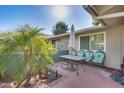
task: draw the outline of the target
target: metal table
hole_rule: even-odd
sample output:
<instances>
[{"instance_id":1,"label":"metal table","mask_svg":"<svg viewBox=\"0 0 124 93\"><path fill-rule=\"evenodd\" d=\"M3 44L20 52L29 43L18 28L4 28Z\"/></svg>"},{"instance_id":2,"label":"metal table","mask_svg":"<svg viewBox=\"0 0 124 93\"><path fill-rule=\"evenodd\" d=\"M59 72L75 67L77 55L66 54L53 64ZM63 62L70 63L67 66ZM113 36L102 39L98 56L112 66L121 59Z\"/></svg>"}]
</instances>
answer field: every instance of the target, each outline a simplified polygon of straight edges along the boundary
<instances>
[{"instance_id":1,"label":"metal table","mask_svg":"<svg viewBox=\"0 0 124 93\"><path fill-rule=\"evenodd\" d=\"M60 58L61 58L66 62L71 63L71 70L73 70L77 71L77 76L79 74L78 69L78 65L79 65L83 63L83 58L79 57L79 56L65 55L61 55ZM76 65L76 69L74 69L73 65ZM84 70L85 72L85 69Z\"/></svg>"}]
</instances>

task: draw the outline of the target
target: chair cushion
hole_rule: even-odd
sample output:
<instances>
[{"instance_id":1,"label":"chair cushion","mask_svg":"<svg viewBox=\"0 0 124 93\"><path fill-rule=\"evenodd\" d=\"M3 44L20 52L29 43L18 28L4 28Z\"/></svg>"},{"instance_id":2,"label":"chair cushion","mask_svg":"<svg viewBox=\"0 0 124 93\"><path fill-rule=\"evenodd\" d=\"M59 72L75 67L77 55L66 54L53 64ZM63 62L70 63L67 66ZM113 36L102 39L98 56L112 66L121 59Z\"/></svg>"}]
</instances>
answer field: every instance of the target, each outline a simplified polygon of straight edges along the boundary
<instances>
[{"instance_id":1,"label":"chair cushion","mask_svg":"<svg viewBox=\"0 0 124 93\"><path fill-rule=\"evenodd\" d=\"M91 51L85 51L85 61L91 61L93 57L93 52Z\"/></svg>"},{"instance_id":2,"label":"chair cushion","mask_svg":"<svg viewBox=\"0 0 124 93\"><path fill-rule=\"evenodd\" d=\"M84 51L80 50L77 51L77 56L82 57L84 56Z\"/></svg>"},{"instance_id":3,"label":"chair cushion","mask_svg":"<svg viewBox=\"0 0 124 93\"><path fill-rule=\"evenodd\" d=\"M96 63L103 63L105 58L105 53L102 51L97 51L94 55L93 62Z\"/></svg>"}]
</instances>

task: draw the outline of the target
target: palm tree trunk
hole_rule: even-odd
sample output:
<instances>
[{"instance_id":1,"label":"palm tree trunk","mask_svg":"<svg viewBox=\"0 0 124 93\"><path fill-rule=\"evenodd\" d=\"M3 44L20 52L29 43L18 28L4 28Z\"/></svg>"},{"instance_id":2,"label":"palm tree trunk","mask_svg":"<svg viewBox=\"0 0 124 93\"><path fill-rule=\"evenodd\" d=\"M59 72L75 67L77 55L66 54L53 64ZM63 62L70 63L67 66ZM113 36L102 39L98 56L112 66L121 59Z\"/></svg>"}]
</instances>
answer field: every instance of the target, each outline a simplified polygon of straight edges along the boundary
<instances>
[{"instance_id":1,"label":"palm tree trunk","mask_svg":"<svg viewBox=\"0 0 124 93\"><path fill-rule=\"evenodd\" d=\"M40 81L42 78L41 74L42 76L41 68L39 68L38 75L39 73L39 77Z\"/></svg>"},{"instance_id":2,"label":"palm tree trunk","mask_svg":"<svg viewBox=\"0 0 124 93\"><path fill-rule=\"evenodd\" d=\"M28 53L25 49L24 54L24 58L25 70L25 79L26 81L24 85L25 86L27 87L28 86L28 82L29 82L31 78L30 67L29 69L28 57Z\"/></svg>"},{"instance_id":3,"label":"palm tree trunk","mask_svg":"<svg viewBox=\"0 0 124 93\"><path fill-rule=\"evenodd\" d=\"M25 70L25 74L29 73L28 72L28 56L26 51L24 51L24 58Z\"/></svg>"}]
</instances>

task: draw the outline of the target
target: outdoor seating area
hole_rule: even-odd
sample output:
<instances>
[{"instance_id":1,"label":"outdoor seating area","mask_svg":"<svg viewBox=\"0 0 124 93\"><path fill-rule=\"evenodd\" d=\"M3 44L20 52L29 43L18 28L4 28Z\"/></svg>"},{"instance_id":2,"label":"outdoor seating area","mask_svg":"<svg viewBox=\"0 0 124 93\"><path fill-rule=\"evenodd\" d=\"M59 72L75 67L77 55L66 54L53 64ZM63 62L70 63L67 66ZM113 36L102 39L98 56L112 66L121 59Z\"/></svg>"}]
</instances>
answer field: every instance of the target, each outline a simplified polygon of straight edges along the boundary
<instances>
[{"instance_id":1,"label":"outdoor seating area","mask_svg":"<svg viewBox=\"0 0 124 93\"><path fill-rule=\"evenodd\" d=\"M105 57L105 53L102 51L97 51L95 52L91 51L77 50L79 51L74 50L76 51L71 51L71 54L67 55L60 55L60 58L63 59L64 62L68 64L71 64L71 70L76 71L77 71L77 76L79 74L78 69L79 71L78 66L81 65L82 65L82 68L85 61L86 62L90 64L100 64L100 66L104 66ZM76 68L74 68L74 65L76 65ZM85 67L84 70L85 72Z\"/></svg>"},{"instance_id":2,"label":"outdoor seating area","mask_svg":"<svg viewBox=\"0 0 124 93\"><path fill-rule=\"evenodd\" d=\"M72 53L72 55L76 56L81 57L84 62L88 62L94 64L103 64L104 66L105 56L105 52L103 51L98 50L95 52L94 52L90 50L78 50L76 51L72 51L76 53ZM70 55L71 55L71 54L70 53Z\"/></svg>"}]
</instances>

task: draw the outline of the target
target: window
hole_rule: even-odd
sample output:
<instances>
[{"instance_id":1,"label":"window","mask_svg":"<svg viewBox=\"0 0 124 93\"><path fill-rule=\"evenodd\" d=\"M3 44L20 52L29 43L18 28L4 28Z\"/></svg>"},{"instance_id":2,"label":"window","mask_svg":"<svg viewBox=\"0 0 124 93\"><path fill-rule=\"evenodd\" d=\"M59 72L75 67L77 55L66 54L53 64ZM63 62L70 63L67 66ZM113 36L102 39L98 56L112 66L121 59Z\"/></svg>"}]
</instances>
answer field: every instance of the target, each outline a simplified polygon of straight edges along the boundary
<instances>
[{"instance_id":1,"label":"window","mask_svg":"<svg viewBox=\"0 0 124 93\"><path fill-rule=\"evenodd\" d=\"M57 40L53 40L52 43L53 44L55 49L59 51L66 50L68 50L68 41L65 40L65 41L58 39Z\"/></svg>"},{"instance_id":2,"label":"window","mask_svg":"<svg viewBox=\"0 0 124 93\"><path fill-rule=\"evenodd\" d=\"M54 40L53 39L52 44L55 46L53 47L57 49L58 48L58 44L59 40Z\"/></svg>"},{"instance_id":3,"label":"window","mask_svg":"<svg viewBox=\"0 0 124 93\"><path fill-rule=\"evenodd\" d=\"M83 49L88 50L89 48L89 36L83 36L85 37L81 37L80 40L80 49Z\"/></svg>"},{"instance_id":4,"label":"window","mask_svg":"<svg viewBox=\"0 0 124 93\"><path fill-rule=\"evenodd\" d=\"M93 35L89 36L91 37L90 42L91 40L91 50L97 50L101 49L104 50L104 34L98 34L97 35Z\"/></svg>"},{"instance_id":5,"label":"window","mask_svg":"<svg viewBox=\"0 0 124 93\"><path fill-rule=\"evenodd\" d=\"M56 48L56 40L52 40L52 45L53 43L54 48Z\"/></svg>"},{"instance_id":6,"label":"window","mask_svg":"<svg viewBox=\"0 0 124 93\"><path fill-rule=\"evenodd\" d=\"M87 49L94 50L100 50L98 49L103 50L105 50L104 37L104 33L99 33L101 34L96 33L98 34L93 34L85 36L80 37L80 49L89 50Z\"/></svg>"}]
</instances>

